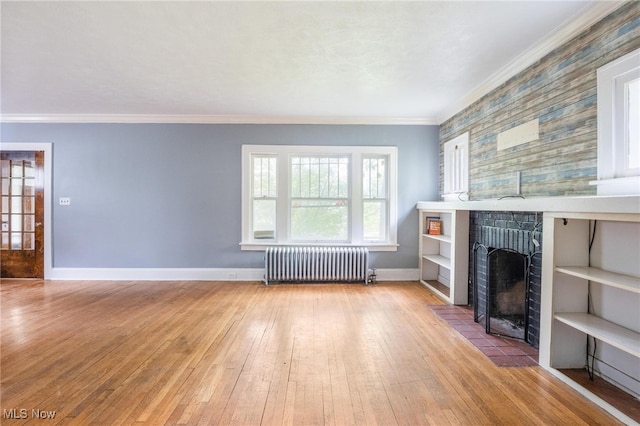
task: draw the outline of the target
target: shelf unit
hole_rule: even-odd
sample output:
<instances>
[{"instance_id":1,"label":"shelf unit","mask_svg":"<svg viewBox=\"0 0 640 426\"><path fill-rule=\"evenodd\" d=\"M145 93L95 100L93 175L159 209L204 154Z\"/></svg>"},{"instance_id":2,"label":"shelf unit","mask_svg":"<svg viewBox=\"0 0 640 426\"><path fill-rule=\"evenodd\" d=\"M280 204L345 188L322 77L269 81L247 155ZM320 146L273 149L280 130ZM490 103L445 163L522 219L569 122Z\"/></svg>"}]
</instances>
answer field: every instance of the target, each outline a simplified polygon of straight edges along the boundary
<instances>
[{"instance_id":1,"label":"shelf unit","mask_svg":"<svg viewBox=\"0 0 640 426\"><path fill-rule=\"evenodd\" d=\"M543 230L544 234L540 350L540 364L620 420L628 424L638 424L638 420L629 417L625 412L625 407L618 407L592 393L562 371L566 369L586 369L588 363L594 366L594 374L636 398L640 396L640 308L640 213L600 213L554 212L544 214Z\"/></svg>"},{"instance_id":2,"label":"shelf unit","mask_svg":"<svg viewBox=\"0 0 640 426\"><path fill-rule=\"evenodd\" d=\"M419 221L420 238L419 245L419 271L421 283L445 300L455 305L466 305L468 301L468 264L469 242L469 212L465 210L419 210ZM427 218L439 218L442 223L441 234L435 235L427 233Z\"/></svg>"}]
</instances>

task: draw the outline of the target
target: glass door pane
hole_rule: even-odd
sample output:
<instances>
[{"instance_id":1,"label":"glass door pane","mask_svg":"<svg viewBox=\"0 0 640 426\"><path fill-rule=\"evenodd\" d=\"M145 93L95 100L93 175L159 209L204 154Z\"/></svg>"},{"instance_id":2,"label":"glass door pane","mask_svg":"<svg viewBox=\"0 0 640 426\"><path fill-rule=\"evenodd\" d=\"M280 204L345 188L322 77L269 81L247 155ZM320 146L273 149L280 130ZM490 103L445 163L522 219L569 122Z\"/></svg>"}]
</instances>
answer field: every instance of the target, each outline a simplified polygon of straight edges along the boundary
<instances>
[{"instance_id":1,"label":"glass door pane","mask_svg":"<svg viewBox=\"0 0 640 426\"><path fill-rule=\"evenodd\" d=\"M0 164L1 186L1 204L0 209L2 214L1 227L2 237L0 250L34 250L35 232L35 160L14 157L2 159Z\"/></svg>"}]
</instances>

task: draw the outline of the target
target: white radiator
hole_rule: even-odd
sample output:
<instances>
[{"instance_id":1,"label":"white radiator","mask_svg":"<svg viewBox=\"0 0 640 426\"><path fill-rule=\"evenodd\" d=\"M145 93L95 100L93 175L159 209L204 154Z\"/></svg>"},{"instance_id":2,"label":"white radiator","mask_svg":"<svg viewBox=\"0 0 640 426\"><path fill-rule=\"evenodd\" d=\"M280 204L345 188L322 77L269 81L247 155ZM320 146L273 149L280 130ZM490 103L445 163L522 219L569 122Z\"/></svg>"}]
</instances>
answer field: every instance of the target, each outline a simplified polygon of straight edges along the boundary
<instances>
[{"instance_id":1,"label":"white radiator","mask_svg":"<svg viewBox=\"0 0 640 426\"><path fill-rule=\"evenodd\" d=\"M272 282L354 282L361 281L368 285L369 265L369 252L367 248L361 247L267 247L265 253L265 286Z\"/></svg>"}]
</instances>

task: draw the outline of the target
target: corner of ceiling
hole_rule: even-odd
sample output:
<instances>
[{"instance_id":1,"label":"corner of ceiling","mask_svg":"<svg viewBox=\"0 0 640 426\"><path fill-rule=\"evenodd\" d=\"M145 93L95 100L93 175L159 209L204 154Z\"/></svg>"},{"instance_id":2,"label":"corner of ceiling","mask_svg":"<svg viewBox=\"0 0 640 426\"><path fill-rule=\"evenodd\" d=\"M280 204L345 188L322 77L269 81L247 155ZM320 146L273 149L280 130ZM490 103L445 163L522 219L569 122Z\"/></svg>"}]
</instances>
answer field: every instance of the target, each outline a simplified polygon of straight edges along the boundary
<instances>
[{"instance_id":1,"label":"corner of ceiling","mask_svg":"<svg viewBox=\"0 0 640 426\"><path fill-rule=\"evenodd\" d=\"M512 77L518 74L555 49L561 46L617 9L626 2L620 1L595 1L583 9L580 13L561 24L544 39L521 54L503 68L489 77L460 100L444 110L438 117L438 124L442 124L478 100L483 96L495 89Z\"/></svg>"}]
</instances>

